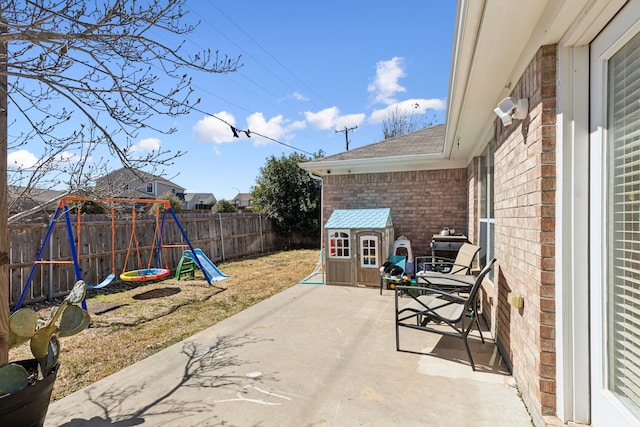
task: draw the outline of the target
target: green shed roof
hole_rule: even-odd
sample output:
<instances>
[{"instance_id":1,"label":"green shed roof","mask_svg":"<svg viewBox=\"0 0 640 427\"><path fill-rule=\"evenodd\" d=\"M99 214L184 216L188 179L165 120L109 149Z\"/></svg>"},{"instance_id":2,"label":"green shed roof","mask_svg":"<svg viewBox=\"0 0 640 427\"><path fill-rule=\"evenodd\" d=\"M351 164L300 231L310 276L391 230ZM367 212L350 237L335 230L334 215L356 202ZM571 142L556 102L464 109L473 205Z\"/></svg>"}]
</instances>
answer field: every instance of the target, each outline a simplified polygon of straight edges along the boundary
<instances>
[{"instance_id":1,"label":"green shed roof","mask_svg":"<svg viewBox=\"0 0 640 427\"><path fill-rule=\"evenodd\" d=\"M380 208L376 209L360 209L338 210L334 210L324 228L331 229L339 229L337 228L350 229L379 228L385 228L393 225L393 222L390 208Z\"/></svg>"}]
</instances>

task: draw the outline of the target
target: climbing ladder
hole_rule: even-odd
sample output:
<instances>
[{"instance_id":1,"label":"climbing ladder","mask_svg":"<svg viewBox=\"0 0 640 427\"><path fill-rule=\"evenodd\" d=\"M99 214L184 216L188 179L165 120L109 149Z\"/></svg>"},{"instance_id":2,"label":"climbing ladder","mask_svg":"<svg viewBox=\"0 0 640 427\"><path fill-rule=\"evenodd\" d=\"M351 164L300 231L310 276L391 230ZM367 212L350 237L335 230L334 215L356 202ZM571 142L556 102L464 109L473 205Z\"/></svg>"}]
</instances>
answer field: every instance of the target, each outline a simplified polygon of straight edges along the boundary
<instances>
[{"instance_id":1,"label":"climbing ladder","mask_svg":"<svg viewBox=\"0 0 640 427\"><path fill-rule=\"evenodd\" d=\"M177 267L175 276L175 280L179 280L185 277L195 277L195 266L196 268L195 262L193 259L183 256L182 256Z\"/></svg>"}]
</instances>

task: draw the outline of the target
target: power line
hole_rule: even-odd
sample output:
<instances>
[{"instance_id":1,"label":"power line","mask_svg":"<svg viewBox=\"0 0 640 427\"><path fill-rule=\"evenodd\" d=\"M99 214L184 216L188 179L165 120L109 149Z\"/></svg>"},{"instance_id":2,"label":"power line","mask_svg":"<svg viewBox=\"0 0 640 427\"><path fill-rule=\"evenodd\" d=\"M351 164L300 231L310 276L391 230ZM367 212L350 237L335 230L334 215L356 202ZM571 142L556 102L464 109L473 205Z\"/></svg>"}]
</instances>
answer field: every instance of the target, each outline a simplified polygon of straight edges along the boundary
<instances>
[{"instance_id":1,"label":"power line","mask_svg":"<svg viewBox=\"0 0 640 427\"><path fill-rule=\"evenodd\" d=\"M244 133L250 139L252 135L256 135L292 149L296 151L304 153L313 157L316 155L309 152L278 140L274 138L267 136L257 132L252 131L249 129L241 129L237 128L225 120L213 114L209 113L194 106L188 106L192 110L201 113L214 118L224 123L229 126L232 133L235 138L239 138L239 133Z\"/></svg>"},{"instance_id":2,"label":"power line","mask_svg":"<svg viewBox=\"0 0 640 427\"><path fill-rule=\"evenodd\" d=\"M265 47L256 40L229 16L222 11L212 0L207 1L212 6L244 35L266 54L270 58L279 65L321 101L327 105L331 104L325 100L299 77L265 48ZM212 28L231 43L239 49L261 67L294 92L299 92L296 88L265 65L217 28L206 18L191 9L192 12L197 15ZM323 114L329 116L323 111L327 108L323 108L311 100L309 101ZM257 86L262 88L261 86L254 82L253 83ZM271 92L263 88L268 93ZM295 108L291 104L290 107Z\"/></svg>"}]
</instances>

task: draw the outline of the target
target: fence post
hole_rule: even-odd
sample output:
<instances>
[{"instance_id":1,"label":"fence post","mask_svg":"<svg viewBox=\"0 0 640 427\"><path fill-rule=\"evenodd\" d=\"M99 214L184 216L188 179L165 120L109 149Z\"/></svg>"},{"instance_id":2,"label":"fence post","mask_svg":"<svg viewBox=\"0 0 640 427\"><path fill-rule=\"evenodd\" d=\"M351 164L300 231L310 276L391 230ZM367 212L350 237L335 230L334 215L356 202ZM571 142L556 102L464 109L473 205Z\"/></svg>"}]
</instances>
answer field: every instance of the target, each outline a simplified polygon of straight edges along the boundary
<instances>
[{"instance_id":1,"label":"fence post","mask_svg":"<svg viewBox=\"0 0 640 427\"><path fill-rule=\"evenodd\" d=\"M222 261L226 260L225 259L224 240L223 229L222 222L222 218L221 213L218 213L219 223L220 231L221 249L222 257Z\"/></svg>"},{"instance_id":2,"label":"fence post","mask_svg":"<svg viewBox=\"0 0 640 427\"><path fill-rule=\"evenodd\" d=\"M264 240L262 224L262 220L261 213L259 213L259 225L260 239L261 253L264 253Z\"/></svg>"}]
</instances>

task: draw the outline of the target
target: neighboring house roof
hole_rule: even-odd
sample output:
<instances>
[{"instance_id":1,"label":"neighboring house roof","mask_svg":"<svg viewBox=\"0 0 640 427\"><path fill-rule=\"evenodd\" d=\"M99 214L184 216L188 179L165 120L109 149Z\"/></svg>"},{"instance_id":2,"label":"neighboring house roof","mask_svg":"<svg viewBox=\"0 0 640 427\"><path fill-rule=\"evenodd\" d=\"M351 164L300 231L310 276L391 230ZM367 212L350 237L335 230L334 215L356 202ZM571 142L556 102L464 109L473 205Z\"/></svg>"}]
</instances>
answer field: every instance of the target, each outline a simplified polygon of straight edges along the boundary
<instances>
[{"instance_id":1,"label":"neighboring house roof","mask_svg":"<svg viewBox=\"0 0 640 427\"><path fill-rule=\"evenodd\" d=\"M133 182L135 186L139 182L146 184L155 182L164 186L175 188L178 193L184 193L185 188L163 177L139 170L133 171L126 168L120 168L109 173L97 179L97 184L100 185L106 182L110 184L116 183L122 183Z\"/></svg>"},{"instance_id":2,"label":"neighboring house roof","mask_svg":"<svg viewBox=\"0 0 640 427\"><path fill-rule=\"evenodd\" d=\"M393 224L390 208L380 208L376 209L360 209L334 210L324 228L331 229L356 229L385 228Z\"/></svg>"},{"instance_id":3,"label":"neighboring house roof","mask_svg":"<svg viewBox=\"0 0 640 427\"><path fill-rule=\"evenodd\" d=\"M68 194L68 191L32 188L27 191L25 187L9 185L7 197L8 199L8 204L12 205L12 211L14 212L27 210L35 207L44 206L49 204L55 208L59 199Z\"/></svg>"},{"instance_id":4,"label":"neighboring house roof","mask_svg":"<svg viewBox=\"0 0 640 427\"><path fill-rule=\"evenodd\" d=\"M299 164L300 167L316 175L361 173L380 172L390 172L465 167L466 164L454 164L443 157L443 151L446 125L442 124L406 134L319 159Z\"/></svg>"},{"instance_id":5,"label":"neighboring house roof","mask_svg":"<svg viewBox=\"0 0 640 427\"><path fill-rule=\"evenodd\" d=\"M252 198L251 193L239 193L230 201L234 204L238 206L244 207L248 207L251 203L250 203ZM237 204L236 201L240 201Z\"/></svg>"},{"instance_id":6,"label":"neighboring house roof","mask_svg":"<svg viewBox=\"0 0 640 427\"><path fill-rule=\"evenodd\" d=\"M211 193L184 193L184 201L188 203L192 202L198 204L213 205L217 202L215 196Z\"/></svg>"}]
</instances>

